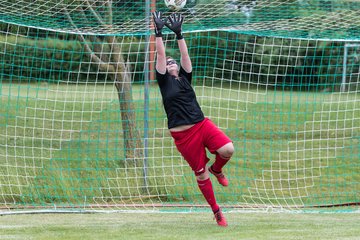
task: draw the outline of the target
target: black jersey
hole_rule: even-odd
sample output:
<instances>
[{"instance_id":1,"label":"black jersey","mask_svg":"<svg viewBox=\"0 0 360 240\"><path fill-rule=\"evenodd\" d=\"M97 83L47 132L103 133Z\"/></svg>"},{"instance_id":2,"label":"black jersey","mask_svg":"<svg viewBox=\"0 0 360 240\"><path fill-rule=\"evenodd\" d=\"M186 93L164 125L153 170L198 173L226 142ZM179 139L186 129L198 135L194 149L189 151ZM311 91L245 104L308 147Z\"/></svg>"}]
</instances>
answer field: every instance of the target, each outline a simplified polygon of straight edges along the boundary
<instances>
[{"instance_id":1,"label":"black jersey","mask_svg":"<svg viewBox=\"0 0 360 240\"><path fill-rule=\"evenodd\" d=\"M203 120L204 119L204 115L197 101L195 93L191 85L192 77L192 73L188 73L180 66L179 77L177 78L169 74L166 70L166 74L160 74L157 70L156 72L158 85L159 85L162 96L164 108L167 115L168 121L168 129L173 128L178 126L185 125L194 124Z\"/></svg>"}]
</instances>

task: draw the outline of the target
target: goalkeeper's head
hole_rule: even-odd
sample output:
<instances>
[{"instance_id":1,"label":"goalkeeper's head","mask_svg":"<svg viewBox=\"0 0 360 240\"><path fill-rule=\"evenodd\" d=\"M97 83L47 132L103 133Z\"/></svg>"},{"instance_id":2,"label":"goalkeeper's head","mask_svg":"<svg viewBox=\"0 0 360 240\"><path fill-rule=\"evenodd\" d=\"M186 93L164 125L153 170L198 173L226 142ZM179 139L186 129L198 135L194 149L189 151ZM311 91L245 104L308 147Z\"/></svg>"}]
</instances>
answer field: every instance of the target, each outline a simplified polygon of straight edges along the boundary
<instances>
[{"instance_id":1,"label":"goalkeeper's head","mask_svg":"<svg viewBox=\"0 0 360 240\"><path fill-rule=\"evenodd\" d=\"M176 61L172 57L168 56L166 59L166 65L167 71L168 71L170 75L175 75L177 76L179 72L179 66Z\"/></svg>"}]
</instances>

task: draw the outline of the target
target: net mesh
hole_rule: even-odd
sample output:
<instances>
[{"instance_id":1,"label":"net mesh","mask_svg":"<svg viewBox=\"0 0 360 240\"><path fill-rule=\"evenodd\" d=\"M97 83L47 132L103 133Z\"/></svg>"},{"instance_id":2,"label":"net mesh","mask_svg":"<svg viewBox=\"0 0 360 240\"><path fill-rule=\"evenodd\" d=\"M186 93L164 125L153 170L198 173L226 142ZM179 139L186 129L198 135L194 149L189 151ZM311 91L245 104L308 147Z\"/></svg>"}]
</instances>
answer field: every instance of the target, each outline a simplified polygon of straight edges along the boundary
<instances>
[{"instance_id":1,"label":"net mesh","mask_svg":"<svg viewBox=\"0 0 360 240\"><path fill-rule=\"evenodd\" d=\"M162 1L94 1L88 0L48 1L0 0L0 62L0 208L2 212L25 210L156 210L168 207L177 211L208 209L191 170L176 149L167 128L167 121L158 87L154 78L155 53L150 13L155 8L167 15L171 14ZM259 210L278 209L282 210L357 211L359 203L360 165L360 98L359 94L360 24L360 3L356 1L284 1L188 0L185 8L179 11L186 16L183 28L194 68L193 81L198 100L206 116L213 120L234 142L235 154L224 170L230 181L229 188L223 188L213 181L218 202L225 208ZM174 35L165 30L163 38L168 54L178 60L179 56Z\"/></svg>"},{"instance_id":2,"label":"net mesh","mask_svg":"<svg viewBox=\"0 0 360 240\"><path fill-rule=\"evenodd\" d=\"M305 0L277 0L273 1L259 0L245 0L241 1L235 0L188 0L185 8L180 11L187 17L183 28L187 31L208 31L212 29L222 29L235 30L242 33L267 36L274 36L290 38L331 39L358 40L360 36L359 28L360 20L359 14L360 2L351 0L329 1ZM17 1L7 0L0 0L0 8L4 10L0 17L0 21L12 23L19 25L63 32L73 32L91 34L110 34L123 35L146 34L149 30L149 17L144 13L152 7L167 14L171 11L166 7L163 1L147 1L142 0L128 1L124 0L120 1L98 0L94 1L86 0L61 1L41 0L21 0Z\"/></svg>"}]
</instances>

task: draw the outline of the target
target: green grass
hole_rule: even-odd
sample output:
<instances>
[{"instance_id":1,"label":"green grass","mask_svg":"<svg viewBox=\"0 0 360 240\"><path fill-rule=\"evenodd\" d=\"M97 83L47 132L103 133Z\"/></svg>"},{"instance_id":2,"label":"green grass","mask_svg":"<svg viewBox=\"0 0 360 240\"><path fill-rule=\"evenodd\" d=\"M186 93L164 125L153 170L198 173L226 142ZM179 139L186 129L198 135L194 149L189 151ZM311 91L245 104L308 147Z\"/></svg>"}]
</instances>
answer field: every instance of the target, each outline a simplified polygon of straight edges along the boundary
<instances>
[{"instance_id":1,"label":"green grass","mask_svg":"<svg viewBox=\"0 0 360 240\"><path fill-rule=\"evenodd\" d=\"M358 214L302 214L230 213L226 214L229 225L227 228L217 227L210 213L188 213L182 214L176 213L116 213L108 214L99 213L95 214L46 214L24 215L8 215L0 217L1 239L73 240L84 239L90 240L94 239L124 239L128 240L147 239L174 239L210 239L228 240L249 239L275 239L279 240L304 239L322 240L357 239L360 235L360 224Z\"/></svg>"},{"instance_id":2,"label":"green grass","mask_svg":"<svg viewBox=\"0 0 360 240\"><path fill-rule=\"evenodd\" d=\"M148 187L144 189L143 165L135 166L125 161L119 105L114 87L109 85L1 84L0 131L0 166L0 177L3 202L23 206L83 206L88 204L167 203L205 204L199 192L193 175L186 163L176 151L166 127L165 117L158 88L154 84L150 90L149 125L149 151L147 179ZM224 189L214 184L219 203L233 205L261 204L280 205L327 205L359 201L360 168L358 159L360 155L360 99L356 94L328 94L312 92L293 92L251 89L236 85L236 89L197 87L198 99L206 115L219 125L233 139L236 152L225 170L233 187ZM142 86L133 86L133 95L138 128L143 136L144 92Z\"/></svg>"}]
</instances>

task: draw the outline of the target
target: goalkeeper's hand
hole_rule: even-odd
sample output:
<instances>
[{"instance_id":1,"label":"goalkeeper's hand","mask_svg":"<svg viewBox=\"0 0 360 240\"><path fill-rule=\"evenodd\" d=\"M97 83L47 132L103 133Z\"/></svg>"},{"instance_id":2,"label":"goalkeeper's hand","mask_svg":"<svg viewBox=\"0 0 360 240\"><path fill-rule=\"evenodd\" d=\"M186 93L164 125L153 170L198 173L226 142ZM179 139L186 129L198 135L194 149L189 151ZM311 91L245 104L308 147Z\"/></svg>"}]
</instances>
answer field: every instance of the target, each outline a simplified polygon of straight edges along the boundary
<instances>
[{"instance_id":1,"label":"goalkeeper's hand","mask_svg":"<svg viewBox=\"0 0 360 240\"><path fill-rule=\"evenodd\" d=\"M158 11L156 11L152 13L154 25L155 25L155 33L156 37L162 37L162 32L161 32L165 24L165 23L162 19L162 12Z\"/></svg>"},{"instance_id":2,"label":"goalkeeper's hand","mask_svg":"<svg viewBox=\"0 0 360 240\"><path fill-rule=\"evenodd\" d=\"M166 26L175 33L178 40L183 39L182 32L182 25L185 17L178 13L173 13L168 17L166 22L165 23Z\"/></svg>"}]
</instances>

